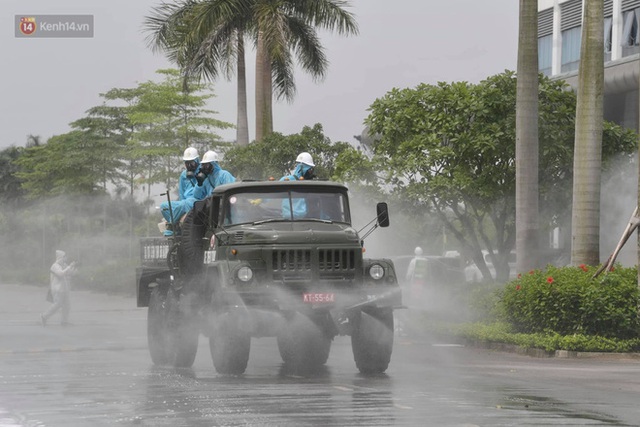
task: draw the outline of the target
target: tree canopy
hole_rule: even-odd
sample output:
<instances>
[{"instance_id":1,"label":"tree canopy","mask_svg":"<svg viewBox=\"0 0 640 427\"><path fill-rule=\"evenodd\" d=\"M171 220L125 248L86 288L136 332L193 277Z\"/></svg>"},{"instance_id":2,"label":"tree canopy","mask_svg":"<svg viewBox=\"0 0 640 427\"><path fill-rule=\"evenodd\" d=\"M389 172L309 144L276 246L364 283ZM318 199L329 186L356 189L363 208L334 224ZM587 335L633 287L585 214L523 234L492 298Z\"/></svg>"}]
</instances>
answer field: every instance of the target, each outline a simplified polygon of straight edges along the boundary
<instances>
[{"instance_id":1,"label":"tree canopy","mask_svg":"<svg viewBox=\"0 0 640 427\"><path fill-rule=\"evenodd\" d=\"M25 190L21 187L21 183L16 174L19 170L19 166L15 162L22 154L24 148L12 146L0 151L0 200L3 205L7 205L18 206L25 195Z\"/></svg>"},{"instance_id":2,"label":"tree canopy","mask_svg":"<svg viewBox=\"0 0 640 427\"><path fill-rule=\"evenodd\" d=\"M295 63L315 79L322 79L326 73L328 63L316 29L334 30L340 34L358 34L357 25L352 14L344 9L349 4L343 0L315 0L311 1L289 0L227 0L223 1L201 0L183 0L173 4L163 4L155 7L145 21L150 47L163 51L171 61L178 64L186 77L196 76L214 79L220 74L230 75L235 65L238 76L238 114L246 116L246 96L244 58L244 38L248 37L254 44L256 52L256 140L260 141L272 131L272 98L292 100L295 93L294 69ZM238 143L245 146L248 142L248 133L238 134ZM244 127L245 117L239 123L238 130Z\"/></svg>"},{"instance_id":3,"label":"tree canopy","mask_svg":"<svg viewBox=\"0 0 640 427\"><path fill-rule=\"evenodd\" d=\"M295 166L295 161L299 153L307 151L312 155L315 165L315 173L319 178L328 179L334 175L338 163L338 159L355 150L352 146L343 142L332 143L324 134L321 124L317 124L312 127L305 126L299 134L285 135L275 132L267 136L262 144L253 143L243 147L235 146L227 152L222 163L223 168L229 170L238 178L263 180L272 177L276 180L290 172Z\"/></svg>"},{"instance_id":4,"label":"tree canopy","mask_svg":"<svg viewBox=\"0 0 640 427\"><path fill-rule=\"evenodd\" d=\"M213 117L217 112L204 108L207 101L213 96L212 87L207 84L190 84L187 91L183 86L181 76L177 70L166 69L157 71L163 78L162 82L147 81L134 88L115 88L101 95L104 104L90 108L85 116L71 123L72 132L52 137L47 143L25 148L22 154L15 162L21 169L15 174L22 181L22 187L32 197L61 194L107 192L108 186L113 186L117 193L127 190L132 199L136 186L164 183L168 189L176 179L178 169L182 165L181 154L186 147L195 145L201 152L225 145L215 130L234 126Z\"/></svg>"},{"instance_id":5,"label":"tree canopy","mask_svg":"<svg viewBox=\"0 0 640 427\"><path fill-rule=\"evenodd\" d=\"M479 265L486 267L481 254L482 248L498 254L493 261L500 280L508 276L507 258L515 243L515 120L516 74L506 70L477 84L460 82L432 85L422 84L413 89L394 89L372 103L366 122L375 138L372 161L381 173L378 185L406 200L413 210L436 216L463 251ZM539 96L540 186L540 213L544 231L570 218L568 202L571 192L574 126L576 98L563 82L540 76ZM604 130L604 159L615 153L632 153L636 145L636 134L609 123Z\"/></svg>"}]
</instances>

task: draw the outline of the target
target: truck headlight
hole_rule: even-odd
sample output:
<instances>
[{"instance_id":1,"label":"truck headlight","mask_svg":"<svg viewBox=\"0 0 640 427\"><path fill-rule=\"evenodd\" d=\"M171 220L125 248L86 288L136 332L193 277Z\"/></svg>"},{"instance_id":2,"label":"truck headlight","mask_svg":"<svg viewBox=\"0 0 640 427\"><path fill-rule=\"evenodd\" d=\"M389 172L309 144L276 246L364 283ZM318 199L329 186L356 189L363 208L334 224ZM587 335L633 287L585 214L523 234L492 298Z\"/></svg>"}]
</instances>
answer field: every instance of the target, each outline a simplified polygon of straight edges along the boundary
<instances>
[{"instance_id":1,"label":"truck headlight","mask_svg":"<svg viewBox=\"0 0 640 427\"><path fill-rule=\"evenodd\" d=\"M369 269L369 275L375 280L379 280L383 278L384 276L384 269L381 265L377 264L373 264Z\"/></svg>"},{"instance_id":2,"label":"truck headlight","mask_svg":"<svg viewBox=\"0 0 640 427\"><path fill-rule=\"evenodd\" d=\"M250 282L253 276L253 272L251 268L247 266L242 266L244 267L239 268L237 272L237 276L239 280L243 282Z\"/></svg>"}]
</instances>

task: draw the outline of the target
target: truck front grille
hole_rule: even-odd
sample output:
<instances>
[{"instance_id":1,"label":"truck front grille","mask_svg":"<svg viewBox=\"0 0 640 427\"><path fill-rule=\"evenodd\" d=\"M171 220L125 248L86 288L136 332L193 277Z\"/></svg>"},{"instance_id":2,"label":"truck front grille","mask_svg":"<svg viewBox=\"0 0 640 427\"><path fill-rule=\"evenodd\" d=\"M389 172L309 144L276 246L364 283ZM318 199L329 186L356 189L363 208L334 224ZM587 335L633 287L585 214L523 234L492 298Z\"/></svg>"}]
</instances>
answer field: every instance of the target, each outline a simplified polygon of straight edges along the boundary
<instances>
[{"instance_id":1,"label":"truck front grille","mask_svg":"<svg viewBox=\"0 0 640 427\"><path fill-rule=\"evenodd\" d=\"M311 271L311 250L279 250L274 252L273 257L273 271Z\"/></svg>"},{"instance_id":2,"label":"truck front grille","mask_svg":"<svg viewBox=\"0 0 640 427\"><path fill-rule=\"evenodd\" d=\"M320 280L351 280L355 278L356 272L356 249L320 249L317 251L289 249L291 250L277 250L273 252L272 265L274 280L312 280L314 277ZM317 265L317 270L314 275L314 265ZM317 255L316 261L312 258Z\"/></svg>"},{"instance_id":3,"label":"truck front grille","mask_svg":"<svg viewBox=\"0 0 640 427\"><path fill-rule=\"evenodd\" d=\"M318 254L319 256L319 271L347 271L355 269L355 251L351 249L328 249L324 250L320 250Z\"/></svg>"},{"instance_id":4,"label":"truck front grille","mask_svg":"<svg viewBox=\"0 0 640 427\"><path fill-rule=\"evenodd\" d=\"M356 251L353 249L323 249L318 252L319 260L319 270L318 275L320 280L331 280L340 279L351 280L355 278L356 266Z\"/></svg>"}]
</instances>

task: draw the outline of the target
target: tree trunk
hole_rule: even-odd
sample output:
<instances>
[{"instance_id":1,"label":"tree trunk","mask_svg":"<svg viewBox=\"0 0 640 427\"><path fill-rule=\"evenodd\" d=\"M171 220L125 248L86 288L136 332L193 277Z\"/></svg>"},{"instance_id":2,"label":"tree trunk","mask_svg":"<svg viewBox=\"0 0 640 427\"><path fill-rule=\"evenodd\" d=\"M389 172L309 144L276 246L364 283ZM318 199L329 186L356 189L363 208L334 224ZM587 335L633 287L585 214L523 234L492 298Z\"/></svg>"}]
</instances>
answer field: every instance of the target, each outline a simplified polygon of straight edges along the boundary
<instances>
[{"instance_id":1,"label":"tree trunk","mask_svg":"<svg viewBox=\"0 0 640 427\"><path fill-rule=\"evenodd\" d=\"M237 45L238 50L237 57L237 132L236 141L238 145L245 146L249 144L248 120L247 115L247 100L246 77L246 73L245 58L243 33L239 31Z\"/></svg>"},{"instance_id":2,"label":"tree trunk","mask_svg":"<svg viewBox=\"0 0 640 427\"><path fill-rule=\"evenodd\" d=\"M520 0L519 23L520 22L517 70L516 133L516 250L517 256L516 271L520 273L529 271L539 267L539 231L538 216L539 208L538 166L539 160L538 121L538 28L537 0Z\"/></svg>"},{"instance_id":3,"label":"tree trunk","mask_svg":"<svg viewBox=\"0 0 640 427\"><path fill-rule=\"evenodd\" d=\"M263 105L264 111L263 122L263 138L273 132L273 93L272 70L270 58L265 58L263 74L263 84L264 94Z\"/></svg>"},{"instance_id":4,"label":"tree trunk","mask_svg":"<svg viewBox=\"0 0 640 427\"><path fill-rule=\"evenodd\" d=\"M261 33L258 36L256 59L256 93L255 97L256 101L256 141L260 141L273 130L272 121L272 91L271 66L268 53L264 44L264 40Z\"/></svg>"},{"instance_id":5,"label":"tree trunk","mask_svg":"<svg viewBox=\"0 0 640 427\"><path fill-rule=\"evenodd\" d=\"M600 206L600 194L602 147L603 111L604 57L603 4L602 0L584 0L584 5L578 85L576 115L572 220L572 243L571 264L576 265L582 264L593 265L599 264Z\"/></svg>"},{"instance_id":6,"label":"tree trunk","mask_svg":"<svg viewBox=\"0 0 640 427\"><path fill-rule=\"evenodd\" d=\"M640 227L638 227L636 232L637 240L637 278L637 285L640 289ZM640 208L640 160L638 163L638 179L637 202L637 207ZM639 115L638 119L639 127L637 130L640 134L640 90L638 92L638 109ZM640 88L640 71L638 74L638 87ZM638 159L640 159L640 143L638 146ZM638 313L640 316L640 298L638 304Z\"/></svg>"},{"instance_id":7,"label":"tree trunk","mask_svg":"<svg viewBox=\"0 0 640 427\"><path fill-rule=\"evenodd\" d=\"M263 105L264 103L264 92L262 75L264 74L264 65L266 54L264 51L264 44L262 35L260 32L258 36L256 55L256 67L255 90L256 125L256 133L255 138L258 143L263 139L264 111Z\"/></svg>"}]
</instances>

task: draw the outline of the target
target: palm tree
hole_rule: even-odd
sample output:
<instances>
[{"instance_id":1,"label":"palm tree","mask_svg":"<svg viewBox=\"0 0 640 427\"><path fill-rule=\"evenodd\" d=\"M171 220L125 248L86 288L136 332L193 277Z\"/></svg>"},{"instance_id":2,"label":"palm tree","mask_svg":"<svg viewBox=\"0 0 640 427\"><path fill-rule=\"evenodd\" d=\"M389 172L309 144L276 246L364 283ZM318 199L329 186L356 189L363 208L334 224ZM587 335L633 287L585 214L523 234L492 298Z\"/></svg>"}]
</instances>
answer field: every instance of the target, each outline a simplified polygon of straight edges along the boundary
<instances>
[{"instance_id":1,"label":"palm tree","mask_svg":"<svg viewBox=\"0 0 640 427\"><path fill-rule=\"evenodd\" d=\"M315 28L335 31L339 34L349 35L359 33L354 16L343 8L349 5L347 1L337 0L256 0L254 8L254 21L257 33L256 76L256 139L260 140L273 130L272 109L272 99L275 85L275 94L278 99L292 100L295 94L295 86L293 76L293 52L304 71L308 72L314 79L321 80L325 76L328 64Z\"/></svg>"},{"instance_id":2,"label":"palm tree","mask_svg":"<svg viewBox=\"0 0 640 427\"><path fill-rule=\"evenodd\" d=\"M181 2L157 6L146 20L145 25L150 34L148 40L152 49L165 52L169 60L179 65L183 71L185 85L195 77L203 77L213 82L221 73L230 80L235 66L237 73L237 113L236 140L239 145L247 145L249 141L247 110L246 78L244 48L244 34L250 11L251 0L231 0L201 1L188 0Z\"/></svg>"},{"instance_id":3,"label":"palm tree","mask_svg":"<svg viewBox=\"0 0 640 427\"><path fill-rule=\"evenodd\" d=\"M538 48L537 35L538 31L537 0L520 0L519 21L520 22L517 71L516 120L516 251L517 255L516 272L524 272L538 268L539 248L538 202L539 198L538 181L538 163L539 153L538 130Z\"/></svg>"},{"instance_id":4,"label":"palm tree","mask_svg":"<svg viewBox=\"0 0 640 427\"><path fill-rule=\"evenodd\" d=\"M223 69L227 74L233 71L229 64L235 64L238 77L238 116L243 116L246 124L246 88L244 70L244 37L249 36L256 46L256 140L260 140L272 130L272 101L274 90L276 98L292 100L295 94L295 85L293 75L294 53L302 69L318 80L324 77L328 64L315 28L334 30L341 34L357 34L357 26L352 15L343 9L349 3L340 0L187 0L179 4L163 5L155 9L157 15L147 18L146 25L151 34L150 41L153 46L166 52L170 60L178 63L186 74L215 79ZM239 120L238 132L242 125Z\"/></svg>"},{"instance_id":5,"label":"palm tree","mask_svg":"<svg viewBox=\"0 0 640 427\"><path fill-rule=\"evenodd\" d=\"M571 264L576 265L582 264L593 265L599 264L600 204L601 164L602 152L603 110L604 56L603 2L599 0L584 0L584 6L580 61L578 79L577 104L576 108L573 198L572 213L572 243Z\"/></svg>"}]
</instances>

